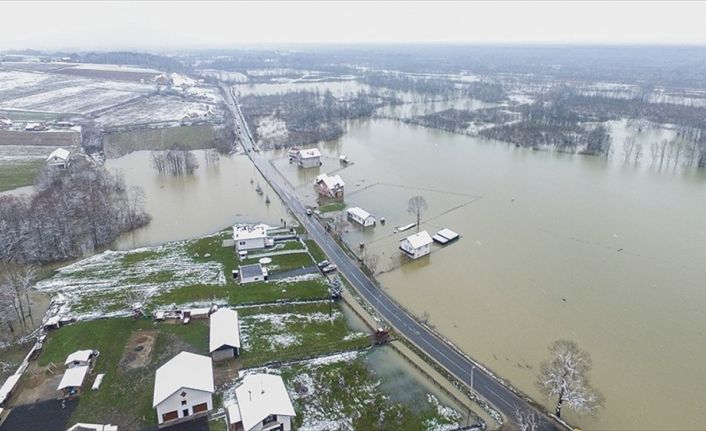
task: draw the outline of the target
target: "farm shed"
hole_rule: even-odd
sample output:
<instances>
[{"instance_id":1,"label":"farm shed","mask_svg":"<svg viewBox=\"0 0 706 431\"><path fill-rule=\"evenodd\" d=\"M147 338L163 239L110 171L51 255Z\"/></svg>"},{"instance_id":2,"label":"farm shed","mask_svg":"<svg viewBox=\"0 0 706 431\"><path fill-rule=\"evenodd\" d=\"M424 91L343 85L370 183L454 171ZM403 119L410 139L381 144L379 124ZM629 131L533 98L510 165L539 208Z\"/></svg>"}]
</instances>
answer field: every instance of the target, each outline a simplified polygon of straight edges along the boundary
<instances>
[{"instance_id":1,"label":"farm shed","mask_svg":"<svg viewBox=\"0 0 706 431\"><path fill-rule=\"evenodd\" d=\"M209 343L209 352L213 360L216 361L235 357L239 354L241 345L240 338L240 329L237 311L225 308L221 308L210 315L209 332L210 330Z\"/></svg>"}]
</instances>

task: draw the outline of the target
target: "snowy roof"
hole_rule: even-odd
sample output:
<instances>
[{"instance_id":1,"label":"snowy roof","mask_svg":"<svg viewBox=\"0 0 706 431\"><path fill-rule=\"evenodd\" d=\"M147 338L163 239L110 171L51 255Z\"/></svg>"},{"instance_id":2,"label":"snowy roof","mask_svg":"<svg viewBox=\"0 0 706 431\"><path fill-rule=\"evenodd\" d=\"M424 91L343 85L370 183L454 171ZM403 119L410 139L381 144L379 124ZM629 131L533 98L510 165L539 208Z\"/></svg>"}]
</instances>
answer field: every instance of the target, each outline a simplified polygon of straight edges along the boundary
<instances>
[{"instance_id":1,"label":"snowy roof","mask_svg":"<svg viewBox=\"0 0 706 431\"><path fill-rule=\"evenodd\" d=\"M252 374L244 377L241 385L235 389L238 406L244 429L250 430L265 418L270 415L296 416L295 411L281 377L276 375L264 374Z\"/></svg>"},{"instance_id":2,"label":"snowy roof","mask_svg":"<svg viewBox=\"0 0 706 431\"><path fill-rule=\"evenodd\" d=\"M240 348L240 340L238 314L235 310L224 308L219 309L210 316L210 323L209 352L212 352L225 345Z\"/></svg>"},{"instance_id":3,"label":"snowy roof","mask_svg":"<svg viewBox=\"0 0 706 431\"><path fill-rule=\"evenodd\" d=\"M86 364L85 366L80 366L67 369L62 378L57 389L60 390L70 387L79 387L81 386L89 368Z\"/></svg>"},{"instance_id":4,"label":"snowy roof","mask_svg":"<svg viewBox=\"0 0 706 431\"><path fill-rule=\"evenodd\" d=\"M303 149L298 152L300 158L304 159L321 157L321 154L318 148L314 148L310 149Z\"/></svg>"},{"instance_id":5,"label":"snowy roof","mask_svg":"<svg viewBox=\"0 0 706 431\"><path fill-rule=\"evenodd\" d=\"M263 224L256 225L234 225L234 239L237 240L253 239L262 238L267 238L267 232L269 226Z\"/></svg>"},{"instance_id":6,"label":"snowy roof","mask_svg":"<svg viewBox=\"0 0 706 431\"><path fill-rule=\"evenodd\" d=\"M9 376L0 389L0 405L7 399L9 395L14 389L22 374L15 374L10 376Z\"/></svg>"},{"instance_id":7,"label":"snowy roof","mask_svg":"<svg viewBox=\"0 0 706 431\"><path fill-rule=\"evenodd\" d=\"M431 244L433 242L431 237L426 230L417 233L406 238L402 241L407 240L410 244L415 249Z\"/></svg>"},{"instance_id":8,"label":"snowy roof","mask_svg":"<svg viewBox=\"0 0 706 431\"><path fill-rule=\"evenodd\" d=\"M91 358L89 357L93 354L93 350L79 350L68 355L64 364L64 365L68 365L76 361L79 362L86 362Z\"/></svg>"},{"instance_id":9,"label":"snowy roof","mask_svg":"<svg viewBox=\"0 0 706 431\"><path fill-rule=\"evenodd\" d=\"M373 215L369 213L361 208L357 207L347 208L347 212L356 216L364 220Z\"/></svg>"},{"instance_id":10,"label":"snowy roof","mask_svg":"<svg viewBox=\"0 0 706 431\"><path fill-rule=\"evenodd\" d=\"M263 269L261 264L257 263L258 264L254 264L239 266L239 273L241 278L249 278L259 276L264 276L265 272Z\"/></svg>"},{"instance_id":11,"label":"snowy roof","mask_svg":"<svg viewBox=\"0 0 706 431\"><path fill-rule=\"evenodd\" d=\"M118 431L118 426L109 424L105 425L101 424L79 423L76 423L75 425L67 429L67 431Z\"/></svg>"},{"instance_id":12,"label":"snowy roof","mask_svg":"<svg viewBox=\"0 0 706 431\"><path fill-rule=\"evenodd\" d=\"M49 161L54 158L60 159L63 160L68 160L70 154L68 150L62 148L58 148L52 152L47 158L46 160Z\"/></svg>"},{"instance_id":13,"label":"snowy roof","mask_svg":"<svg viewBox=\"0 0 706 431\"><path fill-rule=\"evenodd\" d=\"M227 413L229 425L242 421L242 416L241 418L239 407L237 403L233 403L226 406Z\"/></svg>"},{"instance_id":14,"label":"snowy roof","mask_svg":"<svg viewBox=\"0 0 706 431\"><path fill-rule=\"evenodd\" d=\"M321 176L321 180L320 181L324 183L329 190L331 190L337 187L343 187L346 185L345 184L340 176L338 175L329 176L324 174L325 175ZM319 178L318 176L317 179Z\"/></svg>"},{"instance_id":15,"label":"snowy roof","mask_svg":"<svg viewBox=\"0 0 706 431\"><path fill-rule=\"evenodd\" d=\"M214 384L211 357L203 356L188 352L181 352L156 370L153 397L153 407L155 407L167 398L182 388L188 388L213 393L214 391Z\"/></svg>"},{"instance_id":16,"label":"snowy roof","mask_svg":"<svg viewBox=\"0 0 706 431\"><path fill-rule=\"evenodd\" d=\"M459 234L447 228L445 228L437 232L437 235L439 235L447 239L448 240L452 240L458 237L460 235Z\"/></svg>"}]
</instances>

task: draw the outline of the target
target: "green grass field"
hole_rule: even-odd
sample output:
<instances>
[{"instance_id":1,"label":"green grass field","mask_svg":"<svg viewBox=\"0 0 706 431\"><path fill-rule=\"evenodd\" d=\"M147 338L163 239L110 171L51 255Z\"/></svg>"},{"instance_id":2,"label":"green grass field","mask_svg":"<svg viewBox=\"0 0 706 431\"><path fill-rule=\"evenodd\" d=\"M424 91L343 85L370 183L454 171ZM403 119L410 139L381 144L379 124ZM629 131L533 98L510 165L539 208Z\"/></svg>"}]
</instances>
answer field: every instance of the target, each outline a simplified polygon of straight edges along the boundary
<instances>
[{"instance_id":1,"label":"green grass field","mask_svg":"<svg viewBox=\"0 0 706 431\"><path fill-rule=\"evenodd\" d=\"M104 150L107 158L117 158L134 151L145 150L160 150L169 148L176 144L187 149L197 149L214 148L215 131L212 125L193 125L128 132L118 132L106 134L104 138Z\"/></svg>"},{"instance_id":2,"label":"green grass field","mask_svg":"<svg viewBox=\"0 0 706 431\"><path fill-rule=\"evenodd\" d=\"M30 159L32 160L0 161L0 192L34 184L35 179L44 162L42 159Z\"/></svg>"},{"instance_id":3,"label":"green grass field","mask_svg":"<svg viewBox=\"0 0 706 431\"><path fill-rule=\"evenodd\" d=\"M181 348L202 354L207 354L208 347L208 326L206 320L194 320L188 325L154 324L148 320L134 320L127 318L93 320L70 325L50 333L43 351L38 360L40 366L46 365L52 362L62 367L67 354L80 349L96 349L100 351L93 373L88 376L78 406L74 412L70 422L118 423L127 429L143 429L153 426L156 422L156 414L151 404L155 370L175 354L174 347L178 344ZM151 360L144 368L126 371L119 364L129 339L135 333L152 329L158 332ZM100 390L94 392L89 389L97 373L106 373Z\"/></svg>"}]
</instances>

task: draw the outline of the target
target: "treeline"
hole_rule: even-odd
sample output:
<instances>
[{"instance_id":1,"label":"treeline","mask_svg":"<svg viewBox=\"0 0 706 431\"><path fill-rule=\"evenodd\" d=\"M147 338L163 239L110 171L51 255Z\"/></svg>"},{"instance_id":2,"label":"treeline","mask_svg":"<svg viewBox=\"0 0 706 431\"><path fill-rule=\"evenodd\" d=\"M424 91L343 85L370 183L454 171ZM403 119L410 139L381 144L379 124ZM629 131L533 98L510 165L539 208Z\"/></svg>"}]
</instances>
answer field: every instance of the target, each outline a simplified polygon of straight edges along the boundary
<instances>
[{"instance_id":1,"label":"treeline","mask_svg":"<svg viewBox=\"0 0 706 431\"><path fill-rule=\"evenodd\" d=\"M169 174L177 176L184 175L189 175L193 174L199 165L195 155L189 150L177 147L168 150L156 151L151 152L152 163L155 169L161 174Z\"/></svg>"},{"instance_id":2,"label":"treeline","mask_svg":"<svg viewBox=\"0 0 706 431\"><path fill-rule=\"evenodd\" d=\"M402 92L412 92L420 94L429 94L442 99L447 99L463 97L469 97L488 102L499 102L505 100L507 95L502 86L497 83L480 81L466 82L460 82L450 79L431 77L412 76L399 74L369 73L362 77L361 82L373 87L390 89Z\"/></svg>"},{"instance_id":3,"label":"treeline","mask_svg":"<svg viewBox=\"0 0 706 431\"><path fill-rule=\"evenodd\" d=\"M156 69L162 71L167 72L188 73L192 72L191 68L179 61L169 57L158 55L144 53L124 51L119 51L115 52L100 52L74 53L69 56L74 61L85 63L110 64L127 65L133 65Z\"/></svg>"},{"instance_id":4,"label":"treeline","mask_svg":"<svg viewBox=\"0 0 706 431\"><path fill-rule=\"evenodd\" d=\"M276 119L284 122L287 134L286 140L270 143L274 147L303 145L320 141L334 139L342 135L344 131L343 121L351 119L371 116L375 108L380 105L379 98L375 95L363 92L358 92L344 98L336 98L329 90L323 93L308 91L299 91L268 95L249 95L240 99L245 118L257 141L261 141L261 133L258 129L259 119L272 116Z\"/></svg>"},{"instance_id":5,"label":"treeline","mask_svg":"<svg viewBox=\"0 0 706 431\"><path fill-rule=\"evenodd\" d=\"M66 170L47 168L41 172L35 185L36 193L29 196L0 196L0 262L13 262L19 264L48 263L80 257L98 247L111 243L122 233L147 224L150 217L144 212L142 191L138 188L127 189L122 179L84 159L76 158Z\"/></svg>"},{"instance_id":6,"label":"treeline","mask_svg":"<svg viewBox=\"0 0 706 431\"><path fill-rule=\"evenodd\" d=\"M480 135L486 138L508 142L520 147L525 147L540 150L552 150L562 152L580 153L590 155L602 155L606 157L610 156L612 143L611 138L603 124L591 125L582 125L578 124L568 125L559 125L534 122L520 122L481 130Z\"/></svg>"},{"instance_id":7,"label":"treeline","mask_svg":"<svg viewBox=\"0 0 706 431\"><path fill-rule=\"evenodd\" d=\"M450 109L420 116L402 119L403 122L420 125L425 127L434 128L456 133L473 134L474 131L482 128L491 127L517 119L518 114L510 112L504 109L489 108L474 110L466 110Z\"/></svg>"}]
</instances>

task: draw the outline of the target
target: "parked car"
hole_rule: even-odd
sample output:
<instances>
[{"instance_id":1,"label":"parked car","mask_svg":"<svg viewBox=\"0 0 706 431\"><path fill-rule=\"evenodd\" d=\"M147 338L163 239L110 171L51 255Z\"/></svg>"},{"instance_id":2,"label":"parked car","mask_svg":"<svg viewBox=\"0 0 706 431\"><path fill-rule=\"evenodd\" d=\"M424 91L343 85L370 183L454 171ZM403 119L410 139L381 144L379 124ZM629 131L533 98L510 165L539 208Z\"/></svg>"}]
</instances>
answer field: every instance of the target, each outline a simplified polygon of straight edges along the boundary
<instances>
[{"instance_id":1,"label":"parked car","mask_svg":"<svg viewBox=\"0 0 706 431\"><path fill-rule=\"evenodd\" d=\"M322 269L330 264L331 263L327 260L323 260L323 261L317 263L317 266L321 269Z\"/></svg>"},{"instance_id":2,"label":"parked car","mask_svg":"<svg viewBox=\"0 0 706 431\"><path fill-rule=\"evenodd\" d=\"M310 216L314 213L313 212L311 208L307 208L306 210L306 214L309 216Z\"/></svg>"},{"instance_id":3,"label":"parked car","mask_svg":"<svg viewBox=\"0 0 706 431\"><path fill-rule=\"evenodd\" d=\"M325 273L329 273L335 271L337 268L335 264L330 264L320 269Z\"/></svg>"}]
</instances>

